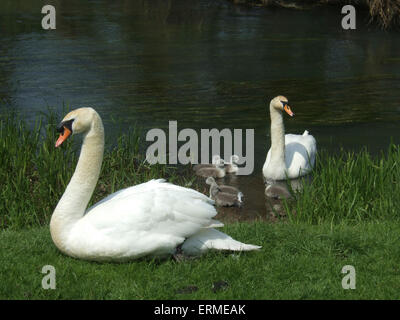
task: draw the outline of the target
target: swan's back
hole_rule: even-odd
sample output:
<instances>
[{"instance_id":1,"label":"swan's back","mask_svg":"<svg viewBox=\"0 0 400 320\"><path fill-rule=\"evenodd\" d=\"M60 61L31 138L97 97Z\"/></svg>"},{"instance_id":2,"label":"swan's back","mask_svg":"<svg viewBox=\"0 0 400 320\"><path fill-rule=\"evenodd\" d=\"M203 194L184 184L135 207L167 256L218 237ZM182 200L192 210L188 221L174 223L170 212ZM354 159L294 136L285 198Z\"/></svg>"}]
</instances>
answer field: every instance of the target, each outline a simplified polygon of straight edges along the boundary
<instances>
[{"instance_id":1,"label":"swan's back","mask_svg":"<svg viewBox=\"0 0 400 320\"><path fill-rule=\"evenodd\" d=\"M302 135L290 134L285 134L285 161L288 178L293 179L308 174L313 168L315 164L316 150L316 141L314 137L306 130ZM265 164L264 163L263 172L265 173L270 161L271 155L271 148L268 152ZM282 180L286 179L286 175L282 175L278 180Z\"/></svg>"}]
</instances>

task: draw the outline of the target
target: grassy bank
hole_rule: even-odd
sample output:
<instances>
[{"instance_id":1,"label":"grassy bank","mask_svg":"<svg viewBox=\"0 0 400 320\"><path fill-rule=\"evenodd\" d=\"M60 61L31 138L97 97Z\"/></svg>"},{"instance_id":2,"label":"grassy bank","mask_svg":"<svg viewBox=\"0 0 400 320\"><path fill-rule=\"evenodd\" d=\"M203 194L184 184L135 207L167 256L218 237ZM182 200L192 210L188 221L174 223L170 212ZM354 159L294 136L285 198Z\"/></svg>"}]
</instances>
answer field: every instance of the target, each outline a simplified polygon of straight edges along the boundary
<instances>
[{"instance_id":1,"label":"grassy bank","mask_svg":"<svg viewBox=\"0 0 400 320\"><path fill-rule=\"evenodd\" d=\"M236 4L240 4L262 6L275 6L296 9L303 9L316 6L325 5L329 5L342 6L350 4L356 7L364 8L369 11L371 21L375 21L384 29L391 27L400 25L400 3L396 0L319 0L245 0L229 0Z\"/></svg>"},{"instance_id":2,"label":"grassy bank","mask_svg":"<svg viewBox=\"0 0 400 320\"><path fill-rule=\"evenodd\" d=\"M295 200L285 206L292 222L304 222L312 224L328 223L341 224L339 223L353 224L365 221L383 221L400 220L400 167L399 163L400 155L400 146L391 144L386 152L378 156L372 157L365 149L359 153L340 151L338 155L333 156L322 151L317 156L316 166L311 182L304 182L302 191L296 195Z\"/></svg>"},{"instance_id":3,"label":"grassy bank","mask_svg":"<svg viewBox=\"0 0 400 320\"><path fill-rule=\"evenodd\" d=\"M305 183L302 191L296 194L295 199L284 204L289 218L275 224L264 222L226 224L223 230L238 240L263 246L261 251L240 254L222 253L210 253L198 259L178 263L173 260L157 261L142 260L124 264L101 264L76 260L62 255L52 243L48 228L49 218L75 168L78 153L79 141L65 144L62 149L54 149L55 127L61 117L50 113L37 118L32 130L15 116L3 114L0 119L0 193L0 299L266 299L397 299L400 286L400 216L399 185L400 169L397 162L400 157L400 148L392 144L386 153L373 157L365 150L356 154L343 151L334 156L320 151L312 181ZM197 187L190 168L181 172L174 168L147 165L139 152L141 133L132 131L121 136L114 146L108 140L101 176L91 203L121 188L162 176L175 183ZM43 265L53 265L56 270L57 290L45 290L40 286L43 276L41 272ZM356 290L344 290L340 284L344 275L340 272L345 265L353 265L356 271ZM226 284L218 289L212 287L217 282Z\"/></svg>"},{"instance_id":4,"label":"grassy bank","mask_svg":"<svg viewBox=\"0 0 400 320\"><path fill-rule=\"evenodd\" d=\"M240 254L210 253L198 259L178 263L171 259L163 261L137 261L121 264L99 264L72 259L61 254L53 245L47 227L16 232L11 230L0 232L0 299L398 299L400 290L400 223L363 223L356 226L338 226L301 224L297 225L283 223L271 224L258 222L253 224L228 224L223 230L236 238L263 245L262 251ZM40 286L44 276L41 272L43 265L53 265L56 271L56 290L45 290ZM346 290L342 289L342 268L346 265L354 266L356 274L356 290ZM221 282L226 284L218 289L212 286Z\"/></svg>"}]
</instances>

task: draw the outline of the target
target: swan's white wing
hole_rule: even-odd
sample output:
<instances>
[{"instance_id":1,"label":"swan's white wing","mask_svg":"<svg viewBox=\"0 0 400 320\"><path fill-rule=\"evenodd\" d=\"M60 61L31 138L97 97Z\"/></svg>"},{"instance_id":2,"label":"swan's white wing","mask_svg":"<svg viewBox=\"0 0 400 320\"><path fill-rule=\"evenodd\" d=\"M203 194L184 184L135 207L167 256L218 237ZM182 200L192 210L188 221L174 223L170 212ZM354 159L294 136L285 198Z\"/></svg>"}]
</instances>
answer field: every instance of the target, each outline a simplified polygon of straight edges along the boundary
<instances>
[{"instance_id":1,"label":"swan's white wing","mask_svg":"<svg viewBox=\"0 0 400 320\"><path fill-rule=\"evenodd\" d=\"M286 134L285 137L285 157L286 165L288 172L289 178L295 178L306 174L310 172L313 168L315 163L316 151L316 142L314 137L306 132L302 135Z\"/></svg>"},{"instance_id":2,"label":"swan's white wing","mask_svg":"<svg viewBox=\"0 0 400 320\"><path fill-rule=\"evenodd\" d=\"M288 177L292 179L306 174L310 172L314 166L315 162L316 152L316 141L313 136L308 134L308 131L304 131L303 135L289 134L285 134L285 161ZM263 168L263 172L265 173L269 164L271 156L271 149L269 149ZM280 178L285 179L286 175Z\"/></svg>"},{"instance_id":3,"label":"swan's white wing","mask_svg":"<svg viewBox=\"0 0 400 320\"><path fill-rule=\"evenodd\" d=\"M140 192L145 192L151 188L152 188L154 182L155 183L161 183L167 181L164 179L155 179L148 181L148 182L133 186L122 189L111 194L105 198L101 200L95 204L87 210L86 214L91 210L105 202L112 200L116 200L130 195L131 194L137 194Z\"/></svg>"},{"instance_id":4,"label":"swan's white wing","mask_svg":"<svg viewBox=\"0 0 400 320\"><path fill-rule=\"evenodd\" d=\"M69 244L74 247L74 251L80 252L81 257L92 259L97 257L119 259L137 257L148 255L159 255L173 253L177 245L181 244L187 238L195 234L204 228L209 228L215 226L222 226L222 224L212 219L217 213L213 206L214 202L204 195L194 190L163 182L163 180L152 180L146 183L123 190L106 198L98 204L89 209L85 216L74 225L69 236Z\"/></svg>"}]
</instances>

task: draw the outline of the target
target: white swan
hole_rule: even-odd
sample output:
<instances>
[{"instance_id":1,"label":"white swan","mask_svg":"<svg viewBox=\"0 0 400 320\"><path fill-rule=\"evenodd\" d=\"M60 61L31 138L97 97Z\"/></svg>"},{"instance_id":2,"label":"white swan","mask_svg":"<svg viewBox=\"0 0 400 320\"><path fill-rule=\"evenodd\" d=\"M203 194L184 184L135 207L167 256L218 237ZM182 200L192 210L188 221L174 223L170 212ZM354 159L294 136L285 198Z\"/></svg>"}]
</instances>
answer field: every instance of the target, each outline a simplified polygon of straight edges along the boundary
<instances>
[{"instance_id":1,"label":"white swan","mask_svg":"<svg viewBox=\"0 0 400 320\"><path fill-rule=\"evenodd\" d=\"M284 109L290 116L294 115L289 106L287 98L283 96L278 96L270 101L271 131L271 147L267 155L263 168L263 174L266 180L285 180L286 178L293 179L308 174L313 168L315 163L316 149L316 139L306 131L302 135L288 134L285 135L282 113Z\"/></svg>"},{"instance_id":2,"label":"white swan","mask_svg":"<svg viewBox=\"0 0 400 320\"><path fill-rule=\"evenodd\" d=\"M191 255L201 254L209 249L228 250L255 250L261 247L241 243L213 228L224 226L219 221L211 219L217 214L212 200L197 191L167 183L162 180L154 180L121 190L107 197L84 212L91 197L99 176L102 162L104 146L104 131L101 118L93 108L80 108L69 113L58 126L58 130L61 134L56 143L57 148L72 134L83 134L83 142L78 164L70 182L52 214L50 225L51 236L55 244L63 253L76 258L99 261L123 261L148 256L161 256L174 254L177 247L181 245L183 253Z\"/></svg>"}]
</instances>

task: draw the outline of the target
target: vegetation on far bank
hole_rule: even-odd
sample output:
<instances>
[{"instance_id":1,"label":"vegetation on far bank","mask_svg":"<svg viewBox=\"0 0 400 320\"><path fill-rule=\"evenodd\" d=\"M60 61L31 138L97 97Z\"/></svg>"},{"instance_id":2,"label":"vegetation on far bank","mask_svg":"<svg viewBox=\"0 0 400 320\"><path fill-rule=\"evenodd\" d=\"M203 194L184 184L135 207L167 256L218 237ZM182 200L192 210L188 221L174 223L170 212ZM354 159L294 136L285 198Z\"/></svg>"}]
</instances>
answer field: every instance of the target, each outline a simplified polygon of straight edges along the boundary
<instances>
[{"instance_id":1,"label":"vegetation on far bank","mask_svg":"<svg viewBox=\"0 0 400 320\"><path fill-rule=\"evenodd\" d=\"M294 9L301 9L323 5L342 5L342 6L350 4L356 6L367 9L369 12L371 21L375 21L384 29L394 26L400 26L400 2L397 0L315 0L243 0L229 0L236 4L240 4L264 6L276 6Z\"/></svg>"}]
</instances>

